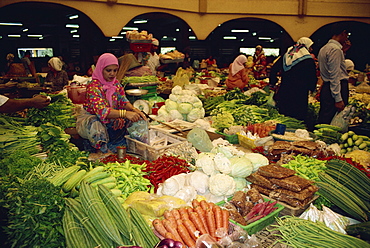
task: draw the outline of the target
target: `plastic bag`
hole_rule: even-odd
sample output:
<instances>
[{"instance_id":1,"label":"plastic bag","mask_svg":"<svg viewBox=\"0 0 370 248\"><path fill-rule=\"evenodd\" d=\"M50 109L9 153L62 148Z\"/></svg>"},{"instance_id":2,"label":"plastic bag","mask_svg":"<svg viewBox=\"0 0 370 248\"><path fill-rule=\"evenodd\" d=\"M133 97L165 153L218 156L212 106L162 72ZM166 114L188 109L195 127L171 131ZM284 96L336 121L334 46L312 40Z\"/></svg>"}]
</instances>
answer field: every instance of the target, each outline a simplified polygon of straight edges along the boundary
<instances>
[{"instance_id":1,"label":"plastic bag","mask_svg":"<svg viewBox=\"0 0 370 248\"><path fill-rule=\"evenodd\" d=\"M343 110L344 111L338 112L336 113L331 122L330 125L336 126L342 128L342 132L347 132L350 120L352 117L356 109L355 107L351 105L347 105Z\"/></svg>"},{"instance_id":2,"label":"plastic bag","mask_svg":"<svg viewBox=\"0 0 370 248\"><path fill-rule=\"evenodd\" d=\"M194 147L198 150L202 152L209 152L212 150L213 146L213 145L206 131L200 128L196 127L189 131L189 132L187 136L187 140L191 143L192 143Z\"/></svg>"},{"instance_id":3,"label":"plastic bag","mask_svg":"<svg viewBox=\"0 0 370 248\"><path fill-rule=\"evenodd\" d=\"M133 122L131 126L127 128L127 129L129 133L130 137L144 143L149 144L149 125L148 121L144 120L140 120L136 122Z\"/></svg>"}]
</instances>

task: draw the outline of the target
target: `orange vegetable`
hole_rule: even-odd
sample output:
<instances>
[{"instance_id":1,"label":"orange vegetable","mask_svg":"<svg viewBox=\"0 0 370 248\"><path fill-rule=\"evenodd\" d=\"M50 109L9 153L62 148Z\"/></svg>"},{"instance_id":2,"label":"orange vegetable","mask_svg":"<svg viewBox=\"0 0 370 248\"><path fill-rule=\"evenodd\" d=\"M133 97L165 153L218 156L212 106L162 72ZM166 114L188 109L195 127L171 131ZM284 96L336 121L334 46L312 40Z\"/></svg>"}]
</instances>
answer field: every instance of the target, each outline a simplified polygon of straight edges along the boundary
<instances>
[{"instance_id":1,"label":"orange vegetable","mask_svg":"<svg viewBox=\"0 0 370 248\"><path fill-rule=\"evenodd\" d=\"M197 229L198 230L199 230L201 234L205 234L209 232L206 231L206 229L202 221L197 212L191 212L189 215L190 219L193 223Z\"/></svg>"},{"instance_id":2,"label":"orange vegetable","mask_svg":"<svg viewBox=\"0 0 370 248\"><path fill-rule=\"evenodd\" d=\"M215 217L213 211L211 209L207 209L206 212L206 219L209 232L209 234L213 237L215 237L216 227Z\"/></svg>"},{"instance_id":3,"label":"orange vegetable","mask_svg":"<svg viewBox=\"0 0 370 248\"><path fill-rule=\"evenodd\" d=\"M185 226L189 233L191 237L195 240L197 239L196 235L194 234L197 232L197 228L196 227L192 221L188 219L183 219L183 221L182 221L184 226Z\"/></svg>"},{"instance_id":4,"label":"orange vegetable","mask_svg":"<svg viewBox=\"0 0 370 248\"><path fill-rule=\"evenodd\" d=\"M180 212L181 219L189 219L189 214L187 208L182 208L178 209L179 214Z\"/></svg>"},{"instance_id":5,"label":"orange vegetable","mask_svg":"<svg viewBox=\"0 0 370 248\"><path fill-rule=\"evenodd\" d=\"M200 206L200 204L198 200L194 199L193 198L192 203L193 208L195 208L199 206Z\"/></svg>"},{"instance_id":6,"label":"orange vegetable","mask_svg":"<svg viewBox=\"0 0 370 248\"><path fill-rule=\"evenodd\" d=\"M165 210L164 215L163 213L164 218L168 219L168 218L172 216L172 214L169 210Z\"/></svg>"},{"instance_id":7,"label":"orange vegetable","mask_svg":"<svg viewBox=\"0 0 370 248\"><path fill-rule=\"evenodd\" d=\"M164 221L163 219L163 224L166 230L171 233L174 237L174 239L173 240L182 242L183 243L184 243L177 230L177 227L172 225L171 221L170 221L166 219Z\"/></svg>"},{"instance_id":8,"label":"orange vegetable","mask_svg":"<svg viewBox=\"0 0 370 248\"><path fill-rule=\"evenodd\" d=\"M197 212L200 218L203 223L204 226L207 233L209 233L209 230L207 224L205 215L205 211L199 206L193 209L195 210L193 211Z\"/></svg>"},{"instance_id":9,"label":"orange vegetable","mask_svg":"<svg viewBox=\"0 0 370 248\"><path fill-rule=\"evenodd\" d=\"M174 227L178 226L177 225L176 219L172 216L171 216L165 220L169 220Z\"/></svg>"},{"instance_id":10,"label":"orange vegetable","mask_svg":"<svg viewBox=\"0 0 370 248\"><path fill-rule=\"evenodd\" d=\"M229 228L229 218L230 214L228 210L224 209L222 209L222 219L223 225L222 225L227 231Z\"/></svg>"},{"instance_id":11,"label":"orange vegetable","mask_svg":"<svg viewBox=\"0 0 370 248\"><path fill-rule=\"evenodd\" d=\"M200 205L204 211L208 209L209 207L208 203L206 202L208 201L202 200L200 201Z\"/></svg>"},{"instance_id":12,"label":"orange vegetable","mask_svg":"<svg viewBox=\"0 0 370 248\"><path fill-rule=\"evenodd\" d=\"M177 220L177 219L181 219L181 217L179 211L177 209L173 209L172 211L171 209L171 213L173 217Z\"/></svg>"},{"instance_id":13,"label":"orange vegetable","mask_svg":"<svg viewBox=\"0 0 370 248\"><path fill-rule=\"evenodd\" d=\"M175 236L170 232L166 232L166 233L164 237L169 239L176 240Z\"/></svg>"},{"instance_id":14,"label":"orange vegetable","mask_svg":"<svg viewBox=\"0 0 370 248\"><path fill-rule=\"evenodd\" d=\"M180 224L177 228L178 228L178 232L180 235L180 236L186 245L190 248L195 248L195 242L190 235L184 225Z\"/></svg>"},{"instance_id":15,"label":"orange vegetable","mask_svg":"<svg viewBox=\"0 0 370 248\"><path fill-rule=\"evenodd\" d=\"M213 211L215 219L216 225L216 230L223 227L223 224L222 211L220 207L215 205L215 208L214 206Z\"/></svg>"},{"instance_id":16,"label":"orange vegetable","mask_svg":"<svg viewBox=\"0 0 370 248\"><path fill-rule=\"evenodd\" d=\"M163 225L161 220L157 219L155 219L155 221L154 219L152 223L153 225L153 226L158 233L162 236L165 237L167 232L167 231Z\"/></svg>"}]
</instances>

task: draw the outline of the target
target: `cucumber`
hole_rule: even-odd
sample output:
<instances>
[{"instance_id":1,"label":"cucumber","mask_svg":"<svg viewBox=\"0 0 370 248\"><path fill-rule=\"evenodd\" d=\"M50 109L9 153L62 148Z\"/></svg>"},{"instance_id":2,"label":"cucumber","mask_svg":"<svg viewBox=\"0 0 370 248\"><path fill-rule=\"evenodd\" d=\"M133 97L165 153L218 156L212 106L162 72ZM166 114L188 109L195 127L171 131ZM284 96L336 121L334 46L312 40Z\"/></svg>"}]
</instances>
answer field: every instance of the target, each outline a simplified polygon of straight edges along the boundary
<instances>
[{"instance_id":1,"label":"cucumber","mask_svg":"<svg viewBox=\"0 0 370 248\"><path fill-rule=\"evenodd\" d=\"M347 149L343 148L343 150L342 148L340 152L342 153L340 154L344 154L347 153Z\"/></svg>"},{"instance_id":2,"label":"cucumber","mask_svg":"<svg viewBox=\"0 0 370 248\"><path fill-rule=\"evenodd\" d=\"M354 144L356 145L354 146L361 146L359 145L363 143L363 139L362 138L358 138L360 139L356 140Z\"/></svg>"},{"instance_id":3,"label":"cucumber","mask_svg":"<svg viewBox=\"0 0 370 248\"><path fill-rule=\"evenodd\" d=\"M351 131L348 131L348 135L351 136L355 135L355 132Z\"/></svg>"},{"instance_id":4,"label":"cucumber","mask_svg":"<svg viewBox=\"0 0 370 248\"><path fill-rule=\"evenodd\" d=\"M347 152L349 152L353 151L353 148L349 147L348 149L347 147Z\"/></svg>"},{"instance_id":5,"label":"cucumber","mask_svg":"<svg viewBox=\"0 0 370 248\"><path fill-rule=\"evenodd\" d=\"M341 136L341 140L344 141L346 141L347 140L349 136L348 132L346 133L345 133Z\"/></svg>"},{"instance_id":6,"label":"cucumber","mask_svg":"<svg viewBox=\"0 0 370 248\"><path fill-rule=\"evenodd\" d=\"M359 149L363 150L364 149L367 147L367 143L365 142L363 142L363 143L359 145Z\"/></svg>"},{"instance_id":7,"label":"cucumber","mask_svg":"<svg viewBox=\"0 0 370 248\"><path fill-rule=\"evenodd\" d=\"M354 134L352 137L353 141L357 141L359 139L358 135Z\"/></svg>"},{"instance_id":8,"label":"cucumber","mask_svg":"<svg viewBox=\"0 0 370 248\"><path fill-rule=\"evenodd\" d=\"M348 148L348 143L344 143L343 147L344 145L344 148Z\"/></svg>"},{"instance_id":9,"label":"cucumber","mask_svg":"<svg viewBox=\"0 0 370 248\"><path fill-rule=\"evenodd\" d=\"M353 142L352 138L348 138L347 141L349 147L353 146Z\"/></svg>"}]
</instances>

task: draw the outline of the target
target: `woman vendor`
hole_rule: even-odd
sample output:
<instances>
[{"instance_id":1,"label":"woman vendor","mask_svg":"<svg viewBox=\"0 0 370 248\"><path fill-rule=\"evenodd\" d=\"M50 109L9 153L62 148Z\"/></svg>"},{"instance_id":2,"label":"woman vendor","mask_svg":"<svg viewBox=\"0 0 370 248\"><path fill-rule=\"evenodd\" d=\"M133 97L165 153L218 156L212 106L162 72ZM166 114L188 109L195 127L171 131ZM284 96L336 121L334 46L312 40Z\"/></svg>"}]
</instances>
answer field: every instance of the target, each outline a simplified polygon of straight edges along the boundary
<instances>
[{"instance_id":1,"label":"woman vendor","mask_svg":"<svg viewBox=\"0 0 370 248\"><path fill-rule=\"evenodd\" d=\"M65 85L68 85L68 75L66 71L62 69L63 67L63 62L57 57L53 57L48 61L48 65L50 69L50 70L47 74L45 80L45 82L51 82L53 91L58 91L62 90Z\"/></svg>"},{"instance_id":2,"label":"woman vendor","mask_svg":"<svg viewBox=\"0 0 370 248\"><path fill-rule=\"evenodd\" d=\"M116 152L116 147L127 144L124 137L127 134L126 129L131 122L136 122L142 119L146 120L145 115L139 110L135 108L127 99L123 88L116 78L118 67L118 60L112 53L104 53L99 58L97 62L96 67L92 75L92 81L87 86L85 103L83 105L85 111L77 117L77 122L76 127L81 137L89 140L89 145L97 151L105 153L110 152Z\"/></svg>"},{"instance_id":3,"label":"woman vendor","mask_svg":"<svg viewBox=\"0 0 370 248\"><path fill-rule=\"evenodd\" d=\"M248 83L249 79L247 71L245 67L245 65L247 61L247 57L244 55L240 55L230 64L229 69L229 73L227 78L225 82L226 85L228 90L231 90L237 87L241 89L241 90L245 90L244 89Z\"/></svg>"}]
</instances>

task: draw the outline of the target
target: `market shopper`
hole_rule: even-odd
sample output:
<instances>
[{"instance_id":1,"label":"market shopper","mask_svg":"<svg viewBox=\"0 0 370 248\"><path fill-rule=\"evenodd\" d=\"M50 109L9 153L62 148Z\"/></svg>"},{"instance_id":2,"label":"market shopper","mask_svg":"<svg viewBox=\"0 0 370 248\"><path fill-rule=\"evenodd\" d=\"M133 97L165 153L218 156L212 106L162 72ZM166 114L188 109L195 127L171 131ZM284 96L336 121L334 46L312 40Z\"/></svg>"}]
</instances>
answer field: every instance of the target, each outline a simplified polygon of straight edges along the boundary
<instances>
[{"instance_id":1,"label":"market shopper","mask_svg":"<svg viewBox=\"0 0 370 248\"><path fill-rule=\"evenodd\" d=\"M239 88L243 91L248 83L249 79L246 68L245 68L247 60L247 57L244 55L240 55L230 64L229 69L229 73L227 78L225 82L226 85L228 90L231 90L235 88Z\"/></svg>"},{"instance_id":2,"label":"market shopper","mask_svg":"<svg viewBox=\"0 0 370 248\"><path fill-rule=\"evenodd\" d=\"M142 63L144 65L149 66L152 72L152 75L157 75L157 68L161 66L159 56L156 51L158 50L159 42L157 39L153 38L152 41L152 45L150 49L150 52L142 54L143 55L139 54L139 56L138 61ZM140 57L140 56L145 56L141 58Z\"/></svg>"},{"instance_id":3,"label":"market shopper","mask_svg":"<svg viewBox=\"0 0 370 248\"><path fill-rule=\"evenodd\" d=\"M280 113L300 120L305 121L307 116L308 106L308 97L309 91L315 91L317 82L316 69L314 60L310 53L311 47L313 43L311 39L306 37L302 37L292 46L288 48L287 52L276 61L271 69L269 80L271 86L275 87L278 81L277 75L281 75L281 82L278 88L275 99Z\"/></svg>"},{"instance_id":4,"label":"market shopper","mask_svg":"<svg viewBox=\"0 0 370 248\"><path fill-rule=\"evenodd\" d=\"M45 81L46 82L52 83L52 87L53 91L58 91L63 90L64 86L68 85L68 81L69 81L67 72L63 69L63 62L57 57L52 57L48 62L49 69L50 69L46 76Z\"/></svg>"},{"instance_id":5,"label":"market shopper","mask_svg":"<svg viewBox=\"0 0 370 248\"><path fill-rule=\"evenodd\" d=\"M350 48L351 44L348 39L349 30L339 25L333 25L331 32L332 36L328 43L321 48L318 55L318 59L321 77L323 81L323 84L320 91L320 108L318 120L318 123L330 123L336 113L342 111L348 103L349 94L348 79L348 74L346 70L345 59L344 53Z\"/></svg>"},{"instance_id":6,"label":"market shopper","mask_svg":"<svg viewBox=\"0 0 370 248\"><path fill-rule=\"evenodd\" d=\"M99 58L97 62L96 67L92 75L92 81L87 84L86 99L83 105L85 112L78 114L76 128L81 137L89 140L84 142L88 150L95 152L116 152L116 147L125 144L125 140L126 128L130 122L136 122L142 119L146 119L145 115L139 110L135 108L127 99L123 88L116 78L118 67L118 60L112 53L104 53Z\"/></svg>"},{"instance_id":7,"label":"market shopper","mask_svg":"<svg viewBox=\"0 0 370 248\"><path fill-rule=\"evenodd\" d=\"M11 113L23 110L27 108L31 108L32 107L41 109L49 105L50 103L50 98L44 95L38 95L32 98L16 99L10 99L4 95L0 95L0 113Z\"/></svg>"},{"instance_id":8,"label":"market shopper","mask_svg":"<svg viewBox=\"0 0 370 248\"><path fill-rule=\"evenodd\" d=\"M257 45L255 49L255 52L253 56L253 63L254 61L253 69L254 77L257 79L262 79L266 78L267 74L267 70L266 65L267 67L267 62L265 54L262 46L261 45Z\"/></svg>"}]
</instances>

